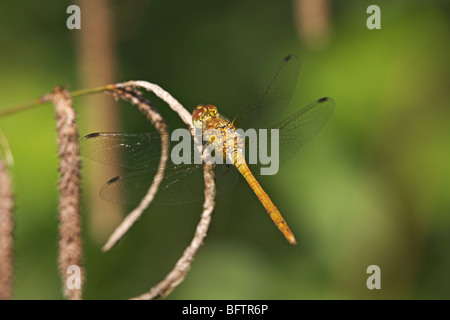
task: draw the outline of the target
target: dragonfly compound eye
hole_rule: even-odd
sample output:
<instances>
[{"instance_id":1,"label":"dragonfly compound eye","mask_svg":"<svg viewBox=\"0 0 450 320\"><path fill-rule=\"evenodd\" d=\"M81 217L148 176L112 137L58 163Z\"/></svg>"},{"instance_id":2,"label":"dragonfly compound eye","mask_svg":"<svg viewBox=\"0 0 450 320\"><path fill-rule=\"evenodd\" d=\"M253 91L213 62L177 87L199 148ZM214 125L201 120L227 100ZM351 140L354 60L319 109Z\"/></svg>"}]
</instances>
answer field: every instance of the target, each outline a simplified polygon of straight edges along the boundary
<instances>
[{"instance_id":1,"label":"dragonfly compound eye","mask_svg":"<svg viewBox=\"0 0 450 320\"><path fill-rule=\"evenodd\" d=\"M202 128L202 124L203 118L204 115L206 110L204 106L202 105L198 105L194 111L192 116L192 120L194 127L198 128Z\"/></svg>"},{"instance_id":2,"label":"dragonfly compound eye","mask_svg":"<svg viewBox=\"0 0 450 320\"><path fill-rule=\"evenodd\" d=\"M211 117L216 117L218 113L217 107L213 105L209 104L204 106L205 110L205 116L206 114Z\"/></svg>"}]
</instances>

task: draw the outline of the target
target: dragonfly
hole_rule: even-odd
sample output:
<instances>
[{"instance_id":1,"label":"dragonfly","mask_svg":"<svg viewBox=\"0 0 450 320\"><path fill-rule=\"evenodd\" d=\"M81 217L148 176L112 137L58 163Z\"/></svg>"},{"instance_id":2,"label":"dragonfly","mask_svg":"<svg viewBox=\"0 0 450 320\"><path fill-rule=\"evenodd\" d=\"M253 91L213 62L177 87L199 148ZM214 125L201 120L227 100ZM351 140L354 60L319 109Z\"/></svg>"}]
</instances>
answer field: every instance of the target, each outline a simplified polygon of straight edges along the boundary
<instances>
[{"instance_id":1,"label":"dragonfly","mask_svg":"<svg viewBox=\"0 0 450 320\"><path fill-rule=\"evenodd\" d=\"M192 121L195 127L201 129L204 135L204 144L211 146L225 158L231 158L231 164L222 162L214 164L215 177L218 194L228 191L237 182L238 172L248 183L274 223L290 244L296 244L295 236L278 209L255 177L266 164L248 162L249 145L244 138L235 133L237 129L255 129L259 146L263 142L270 147L271 143L271 133L276 129L278 134L279 162L280 167L293 157L297 152L321 130L333 112L335 104L331 98L322 98L298 110L282 121L277 121L287 108L295 90L300 70L300 59L292 54L287 56L281 61L265 86L242 107L234 119L230 121L219 113L215 105L198 105L193 112ZM104 164L126 168L133 170L111 179L102 188L100 194L103 199L117 203L133 205L139 204L150 186L157 171L161 152L160 136L158 132L148 133L123 133L101 132L87 135L79 140L79 149L81 154L91 159ZM161 204L179 204L197 201L204 197L203 191L204 186L202 165L193 163L176 164L169 161L154 201ZM211 128L220 134L211 135ZM267 129L264 136L259 129Z\"/></svg>"}]
</instances>

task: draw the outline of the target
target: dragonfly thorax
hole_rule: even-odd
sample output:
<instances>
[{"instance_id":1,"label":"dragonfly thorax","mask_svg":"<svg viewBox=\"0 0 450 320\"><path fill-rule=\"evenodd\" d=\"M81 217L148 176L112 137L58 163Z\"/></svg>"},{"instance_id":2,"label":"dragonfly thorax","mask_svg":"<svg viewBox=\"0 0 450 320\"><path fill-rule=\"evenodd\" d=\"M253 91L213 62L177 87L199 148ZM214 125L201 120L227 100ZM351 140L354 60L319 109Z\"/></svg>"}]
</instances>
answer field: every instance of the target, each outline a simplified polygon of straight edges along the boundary
<instances>
[{"instance_id":1,"label":"dragonfly thorax","mask_svg":"<svg viewBox=\"0 0 450 320\"><path fill-rule=\"evenodd\" d=\"M198 105L194 111L192 120L195 127L200 129L202 129L203 140L205 144L213 148L216 153L222 154L223 158L227 158L234 162L234 160L237 151L242 151L244 141L242 137L236 133L236 129L232 122L219 114L217 108L213 105Z\"/></svg>"}]
</instances>

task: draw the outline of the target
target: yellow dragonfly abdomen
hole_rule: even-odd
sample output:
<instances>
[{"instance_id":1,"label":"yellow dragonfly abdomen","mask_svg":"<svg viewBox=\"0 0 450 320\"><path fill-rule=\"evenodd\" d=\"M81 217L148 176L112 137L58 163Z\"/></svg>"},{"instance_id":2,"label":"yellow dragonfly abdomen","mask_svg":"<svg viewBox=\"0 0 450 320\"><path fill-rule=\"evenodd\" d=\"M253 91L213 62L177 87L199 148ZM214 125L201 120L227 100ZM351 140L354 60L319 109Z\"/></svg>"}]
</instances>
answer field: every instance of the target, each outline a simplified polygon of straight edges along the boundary
<instances>
[{"instance_id":1,"label":"yellow dragonfly abdomen","mask_svg":"<svg viewBox=\"0 0 450 320\"><path fill-rule=\"evenodd\" d=\"M213 105L198 105L193 113L193 123L195 127L202 128L205 140L209 143L213 145L217 152L222 152L225 160L229 154L233 161L233 164L245 179L260 201L275 224L289 242L294 245L296 244L295 238L289 227L277 208L263 189L252 173L248 166L242 153L239 149L242 145L243 141L235 132L236 128L234 127L233 123L222 117L218 112L217 108Z\"/></svg>"},{"instance_id":2,"label":"yellow dragonfly abdomen","mask_svg":"<svg viewBox=\"0 0 450 320\"><path fill-rule=\"evenodd\" d=\"M235 156L239 159L235 159L236 168L242 175L256 195L261 203L263 205L270 217L278 228L289 242L294 245L296 244L296 240L293 233L288 226L285 220L278 209L271 200L267 193L263 189L257 180L253 175L248 166L245 162L245 160L241 153L237 152Z\"/></svg>"}]
</instances>

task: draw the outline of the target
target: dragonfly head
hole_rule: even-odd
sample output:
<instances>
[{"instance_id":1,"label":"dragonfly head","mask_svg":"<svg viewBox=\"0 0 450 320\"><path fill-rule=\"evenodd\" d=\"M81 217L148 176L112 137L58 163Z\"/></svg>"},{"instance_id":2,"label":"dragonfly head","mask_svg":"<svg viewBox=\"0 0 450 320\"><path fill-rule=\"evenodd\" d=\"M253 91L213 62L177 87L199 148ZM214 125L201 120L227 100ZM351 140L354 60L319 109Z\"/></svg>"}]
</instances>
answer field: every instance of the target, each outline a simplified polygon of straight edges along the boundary
<instances>
[{"instance_id":1,"label":"dragonfly head","mask_svg":"<svg viewBox=\"0 0 450 320\"><path fill-rule=\"evenodd\" d=\"M218 112L217 108L213 105L198 105L195 109L192 116L192 120L194 127L199 128L203 128L203 127L208 121L217 117L218 116Z\"/></svg>"}]
</instances>

